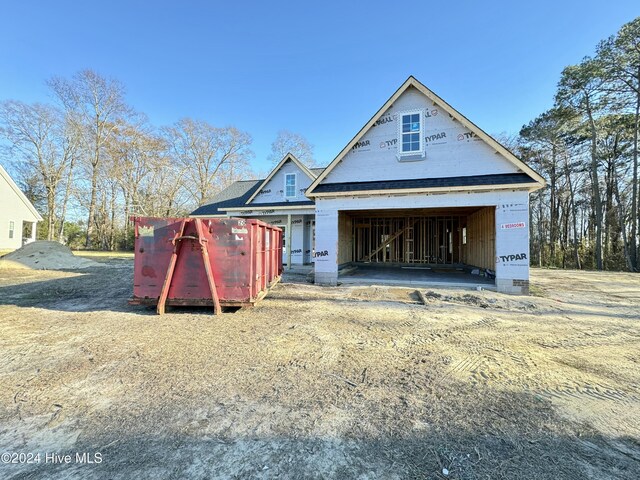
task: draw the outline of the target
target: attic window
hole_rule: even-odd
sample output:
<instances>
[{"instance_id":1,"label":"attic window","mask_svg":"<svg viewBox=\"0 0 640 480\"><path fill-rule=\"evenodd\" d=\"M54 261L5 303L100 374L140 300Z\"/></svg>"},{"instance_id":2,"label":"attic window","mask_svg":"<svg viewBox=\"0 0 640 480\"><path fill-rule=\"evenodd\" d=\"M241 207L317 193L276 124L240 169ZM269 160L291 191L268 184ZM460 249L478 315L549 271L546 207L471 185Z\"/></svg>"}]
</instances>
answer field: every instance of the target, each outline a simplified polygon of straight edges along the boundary
<instances>
[{"instance_id":1,"label":"attic window","mask_svg":"<svg viewBox=\"0 0 640 480\"><path fill-rule=\"evenodd\" d=\"M406 157L410 156L415 158L416 155L423 157L424 145L423 135L424 131L423 118L423 112L420 110L400 112L400 121L398 125L399 129L399 157Z\"/></svg>"},{"instance_id":2,"label":"attic window","mask_svg":"<svg viewBox=\"0 0 640 480\"><path fill-rule=\"evenodd\" d=\"M296 195L296 173L289 173L285 175L285 198L294 198Z\"/></svg>"}]
</instances>

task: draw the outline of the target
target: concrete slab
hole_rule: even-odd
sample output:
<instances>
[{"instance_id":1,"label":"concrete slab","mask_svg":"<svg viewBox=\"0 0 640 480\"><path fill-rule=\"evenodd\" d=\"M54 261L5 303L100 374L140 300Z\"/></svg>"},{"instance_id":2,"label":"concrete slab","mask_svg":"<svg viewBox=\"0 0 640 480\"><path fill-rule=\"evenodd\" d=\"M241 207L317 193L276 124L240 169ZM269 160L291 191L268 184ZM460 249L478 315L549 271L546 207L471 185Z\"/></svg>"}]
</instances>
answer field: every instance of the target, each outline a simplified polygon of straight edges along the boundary
<instances>
[{"instance_id":1,"label":"concrete slab","mask_svg":"<svg viewBox=\"0 0 640 480\"><path fill-rule=\"evenodd\" d=\"M375 285L416 286L435 286L474 289L481 288L489 290L496 290L495 281L480 275L473 275L464 270L451 267L432 267L420 266L394 267L374 265L358 265L356 269L339 275L338 282L344 285Z\"/></svg>"},{"instance_id":2,"label":"concrete slab","mask_svg":"<svg viewBox=\"0 0 640 480\"><path fill-rule=\"evenodd\" d=\"M313 271L313 265L297 265L293 264L291 269L287 269L286 265L283 267L282 282L287 283L308 283L308 277Z\"/></svg>"}]
</instances>

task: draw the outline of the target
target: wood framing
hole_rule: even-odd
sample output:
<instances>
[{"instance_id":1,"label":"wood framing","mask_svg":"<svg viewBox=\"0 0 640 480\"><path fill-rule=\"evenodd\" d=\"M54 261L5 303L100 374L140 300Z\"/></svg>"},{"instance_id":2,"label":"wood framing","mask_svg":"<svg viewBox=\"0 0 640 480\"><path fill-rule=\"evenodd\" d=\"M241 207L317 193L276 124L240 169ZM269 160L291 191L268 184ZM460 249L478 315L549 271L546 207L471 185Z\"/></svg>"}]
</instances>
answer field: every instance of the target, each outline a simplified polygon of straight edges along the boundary
<instances>
[{"instance_id":1,"label":"wood framing","mask_svg":"<svg viewBox=\"0 0 640 480\"><path fill-rule=\"evenodd\" d=\"M495 218L495 207L486 207L468 216L466 220L466 239L466 243L462 246L463 257L463 261L468 264L487 269L495 270L495 233L496 229Z\"/></svg>"},{"instance_id":2,"label":"wood framing","mask_svg":"<svg viewBox=\"0 0 640 480\"><path fill-rule=\"evenodd\" d=\"M462 263L462 228L466 225L469 209L462 208L442 210L435 209L431 212L419 210L400 212L361 212L354 215L342 214L343 217L349 218L350 222L342 221L341 225L343 229L350 227L349 231L351 238L348 244L342 239L340 243L345 246L344 251L349 253L341 258L342 262L354 262L400 264L452 265Z\"/></svg>"}]
</instances>

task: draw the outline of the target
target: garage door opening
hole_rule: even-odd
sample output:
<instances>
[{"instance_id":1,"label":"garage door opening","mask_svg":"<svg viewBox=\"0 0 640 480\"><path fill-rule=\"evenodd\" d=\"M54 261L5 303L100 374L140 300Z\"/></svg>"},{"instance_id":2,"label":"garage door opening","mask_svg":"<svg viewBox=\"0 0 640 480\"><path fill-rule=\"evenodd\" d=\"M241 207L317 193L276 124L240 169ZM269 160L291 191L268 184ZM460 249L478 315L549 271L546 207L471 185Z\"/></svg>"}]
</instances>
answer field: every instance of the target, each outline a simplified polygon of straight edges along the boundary
<instances>
[{"instance_id":1,"label":"garage door opening","mask_svg":"<svg viewBox=\"0 0 640 480\"><path fill-rule=\"evenodd\" d=\"M367 275L376 280L384 279L385 275L392 279L420 279L426 281L435 279L448 282L492 284L495 273L495 206L437 209L415 209L399 211L378 210L339 212L339 260L343 273L342 277Z\"/></svg>"}]
</instances>

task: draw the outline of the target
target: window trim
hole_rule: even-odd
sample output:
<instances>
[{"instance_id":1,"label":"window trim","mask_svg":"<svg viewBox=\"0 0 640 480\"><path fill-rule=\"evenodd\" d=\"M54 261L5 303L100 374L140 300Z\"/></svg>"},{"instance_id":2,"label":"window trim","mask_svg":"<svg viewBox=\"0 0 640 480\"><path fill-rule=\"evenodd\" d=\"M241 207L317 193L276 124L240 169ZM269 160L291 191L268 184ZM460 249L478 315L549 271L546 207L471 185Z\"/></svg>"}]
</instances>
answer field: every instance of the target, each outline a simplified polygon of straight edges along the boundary
<instances>
[{"instance_id":1,"label":"window trim","mask_svg":"<svg viewBox=\"0 0 640 480\"><path fill-rule=\"evenodd\" d=\"M284 198L287 199L296 198L297 196L297 173L293 172L289 173L285 173L284 178ZM289 176L293 176L294 178L293 191L293 195L288 197L287 192L287 180Z\"/></svg>"},{"instance_id":2,"label":"window trim","mask_svg":"<svg viewBox=\"0 0 640 480\"><path fill-rule=\"evenodd\" d=\"M405 157L420 157L421 160L425 155L425 142L424 138L425 126L425 109L413 109L398 112L397 123L397 156L399 160ZM402 149L403 138L402 125L403 116L413 115L418 114L420 119L419 136L419 148L417 151L403 152Z\"/></svg>"}]
</instances>

